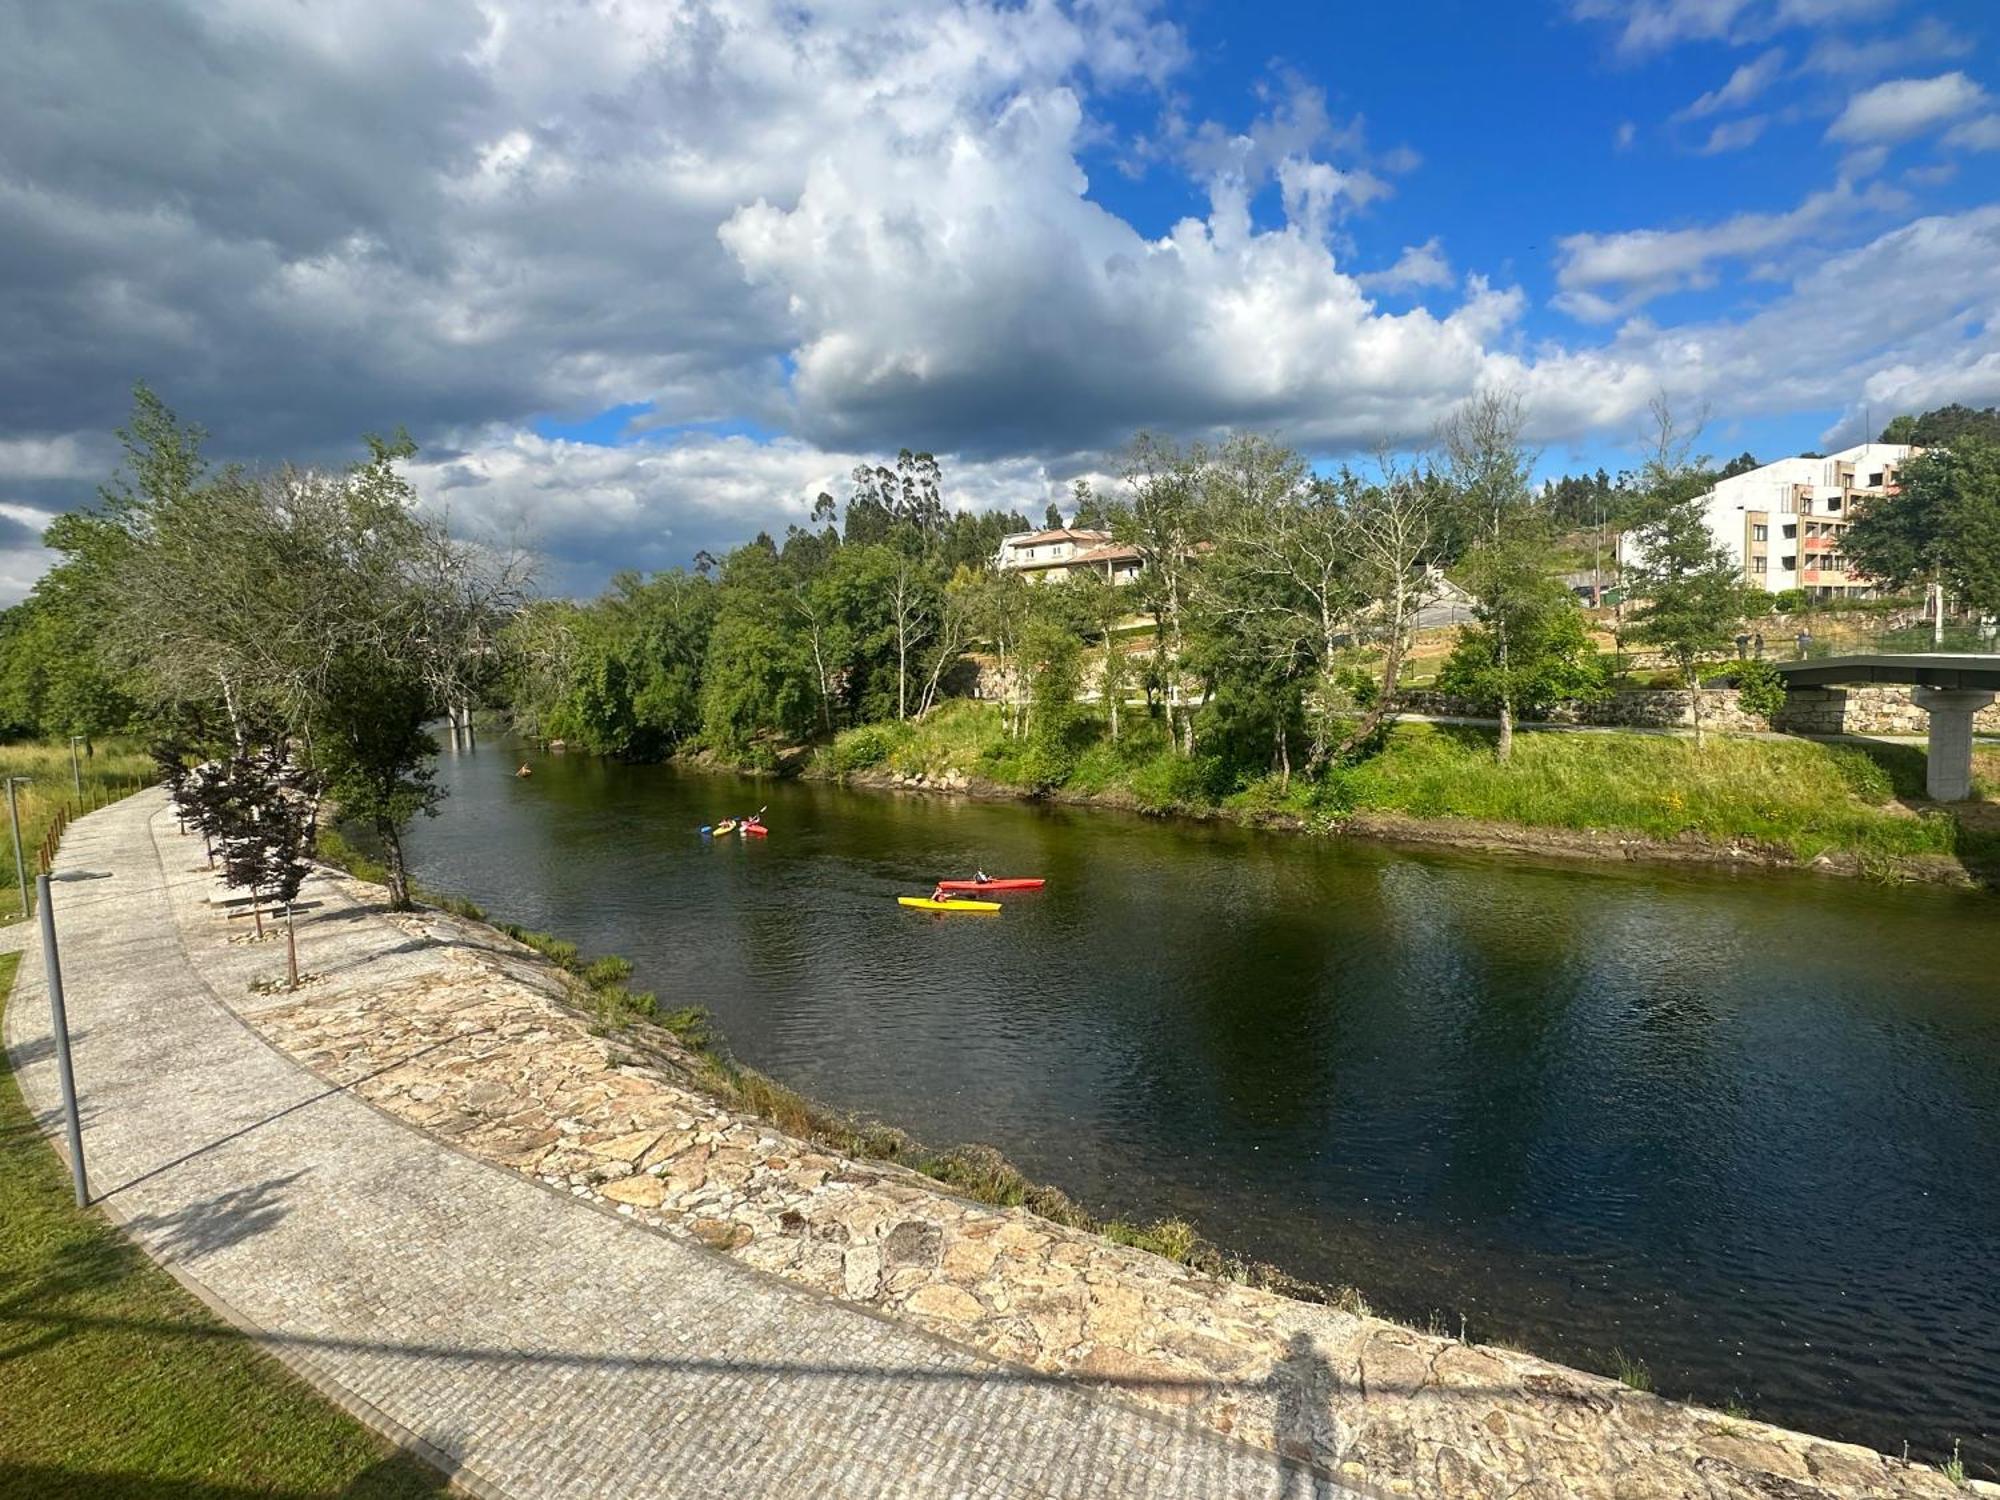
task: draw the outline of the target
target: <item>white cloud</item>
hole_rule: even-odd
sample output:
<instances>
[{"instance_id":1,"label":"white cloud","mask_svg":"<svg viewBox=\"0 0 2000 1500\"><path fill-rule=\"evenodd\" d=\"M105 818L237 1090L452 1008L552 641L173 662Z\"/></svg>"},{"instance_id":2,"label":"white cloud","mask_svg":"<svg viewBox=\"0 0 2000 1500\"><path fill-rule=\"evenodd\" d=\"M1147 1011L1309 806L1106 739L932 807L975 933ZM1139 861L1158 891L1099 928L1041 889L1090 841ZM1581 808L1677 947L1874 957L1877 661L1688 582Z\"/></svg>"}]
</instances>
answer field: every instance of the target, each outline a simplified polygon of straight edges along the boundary
<instances>
[{"instance_id":1,"label":"white cloud","mask_svg":"<svg viewBox=\"0 0 2000 1500\"><path fill-rule=\"evenodd\" d=\"M1678 119L1695 119L1742 106L1762 94L1784 71L1786 56L1782 48L1772 48L1752 61L1737 67L1723 85L1702 95L1676 114Z\"/></svg>"},{"instance_id":2,"label":"white cloud","mask_svg":"<svg viewBox=\"0 0 2000 1500\"><path fill-rule=\"evenodd\" d=\"M0 481L80 479L105 477L110 467L110 444L101 438L87 438L78 433L0 438Z\"/></svg>"},{"instance_id":3,"label":"white cloud","mask_svg":"<svg viewBox=\"0 0 2000 1500\"><path fill-rule=\"evenodd\" d=\"M1879 84L1852 97L1826 133L1828 139L1838 141L1895 143L1924 133L1978 108L1987 99L1983 89L1960 70L1928 79L1898 79Z\"/></svg>"},{"instance_id":4,"label":"white cloud","mask_svg":"<svg viewBox=\"0 0 2000 1500\"><path fill-rule=\"evenodd\" d=\"M2000 151L2000 113L1989 113L1956 125L1945 133L1942 143L1947 147L1975 151Z\"/></svg>"},{"instance_id":5,"label":"white cloud","mask_svg":"<svg viewBox=\"0 0 2000 1500\"><path fill-rule=\"evenodd\" d=\"M1897 0L1572 0L1570 11L1578 19L1610 22L1618 27L1617 50L1633 56L1658 52L1689 41L1752 42L1792 28L1811 28L1883 14L1893 8Z\"/></svg>"},{"instance_id":6,"label":"white cloud","mask_svg":"<svg viewBox=\"0 0 2000 1500\"><path fill-rule=\"evenodd\" d=\"M1904 200L1892 190L1877 186L1859 190L1843 180L1832 188L1810 194L1795 208L1784 213L1743 213L1711 225L1674 229L1644 229L1605 234L1579 233L1558 240L1557 305L1588 321L1606 321L1667 292L1711 284L1717 262L1758 255L1791 244L1833 218L1862 210L1901 207Z\"/></svg>"},{"instance_id":7,"label":"white cloud","mask_svg":"<svg viewBox=\"0 0 2000 1500\"><path fill-rule=\"evenodd\" d=\"M1698 150L1701 155L1716 155L1747 148L1760 138L1769 122L1768 116L1753 115L1730 121L1720 122L1712 129L1707 140Z\"/></svg>"},{"instance_id":8,"label":"white cloud","mask_svg":"<svg viewBox=\"0 0 2000 1500\"><path fill-rule=\"evenodd\" d=\"M1973 50L1973 43L1933 17L1925 17L1880 37L1858 40L1836 34L1816 39L1801 64L1802 71L1813 74L1860 78L1909 67L1914 61L1964 56Z\"/></svg>"},{"instance_id":9,"label":"white cloud","mask_svg":"<svg viewBox=\"0 0 2000 1500\"><path fill-rule=\"evenodd\" d=\"M1396 262L1385 270L1355 276L1356 283L1371 290L1397 291L1425 287L1442 287L1452 285L1454 277L1449 261L1441 247L1440 237L1433 236L1422 244L1405 247Z\"/></svg>"},{"instance_id":10,"label":"white cloud","mask_svg":"<svg viewBox=\"0 0 2000 1500\"><path fill-rule=\"evenodd\" d=\"M1628 149L1636 142L1637 128L1634 122L1628 120L1619 123L1614 136L1614 147L1621 152Z\"/></svg>"},{"instance_id":11,"label":"white cloud","mask_svg":"<svg viewBox=\"0 0 2000 1500\"><path fill-rule=\"evenodd\" d=\"M697 435L670 442L611 447L544 438L521 430L494 428L472 434L450 458L420 458L405 469L426 502L476 534L519 540L542 551L552 566L544 585L558 592L591 593L609 570L607 560L644 572L685 565L698 550L720 554L763 530L782 540L787 525L807 526L813 500L822 491L844 500L851 469L880 455L823 450L790 438L760 443L745 437ZM1048 464L1034 458L970 461L941 454L948 504L972 510L1016 509L1036 520L1050 501L1067 501L1074 466L1058 477Z\"/></svg>"},{"instance_id":12,"label":"white cloud","mask_svg":"<svg viewBox=\"0 0 2000 1500\"><path fill-rule=\"evenodd\" d=\"M1889 155L1889 147L1875 145L1847 152L1841 159L1839 167L1839 178L1848 182L1859 182L1880 172L1886 163Z\"/></svg>"}]
</instances>

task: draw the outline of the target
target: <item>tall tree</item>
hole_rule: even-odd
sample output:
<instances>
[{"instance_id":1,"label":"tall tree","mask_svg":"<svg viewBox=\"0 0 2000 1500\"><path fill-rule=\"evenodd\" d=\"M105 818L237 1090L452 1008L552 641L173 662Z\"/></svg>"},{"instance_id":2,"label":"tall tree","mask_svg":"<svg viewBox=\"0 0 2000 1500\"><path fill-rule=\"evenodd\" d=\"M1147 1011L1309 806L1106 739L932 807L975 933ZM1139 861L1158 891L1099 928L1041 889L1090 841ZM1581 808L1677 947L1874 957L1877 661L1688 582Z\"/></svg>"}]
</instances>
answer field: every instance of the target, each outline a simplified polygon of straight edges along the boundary
<instances>
[{"instance_id":1,"label":"tall tree","mask_svg":"<svg viewBox=\"0 0 2000 1500\"><path fill-rule=\"evenodd\" d=\"M1511 759L1516 707L1514 637L1533 635L1550 606L1548 576L1553 564L1552 539L1544 519L1533 504L1528 482L1535 458L1522 441L1526 418L1519 394L1508 390L1486 390L1466 400L1442 426L1439 435L1455 502L1474 541L1462 561L1460 578L1491 641L1499 729L1495 753L1503 764Z\"/></svg>"},{"instance_id":2,"label":"tall tree","mask_svg":"<svg viewBox=\"0 0 2000 1500\"><path fill-rule=\"evenodd\" d=\"M1868 575L1896 588L1923 581L1932 591L1933 640L1941 639L1946 589L1983 613L2000 613L2000 447L1967 435L1912 457L1900 469L1897 493L1870 499L1848 529L1844 544L1855 565Z\"/></svg>"},{"instance_id":3,"label":"tall tree","mask_svg":"<svg viewBox=\"0 0 2000 1500\"><path fill-rule=\"evenodd\" d=\"M1155 618L1154 675L1164 695L1170 741L1183 756L1194 753L1193 715L1182 664L1187 652L1187 612L1199 548L1207 540L1204 503L1208 456L1199 445L1184 450L1167 440L1141 433L1129 450L1125 465L1126 502L1113 523L1114 536L1137 552L1142 566L1140 586Z\"/></svg>"}]
</instances>

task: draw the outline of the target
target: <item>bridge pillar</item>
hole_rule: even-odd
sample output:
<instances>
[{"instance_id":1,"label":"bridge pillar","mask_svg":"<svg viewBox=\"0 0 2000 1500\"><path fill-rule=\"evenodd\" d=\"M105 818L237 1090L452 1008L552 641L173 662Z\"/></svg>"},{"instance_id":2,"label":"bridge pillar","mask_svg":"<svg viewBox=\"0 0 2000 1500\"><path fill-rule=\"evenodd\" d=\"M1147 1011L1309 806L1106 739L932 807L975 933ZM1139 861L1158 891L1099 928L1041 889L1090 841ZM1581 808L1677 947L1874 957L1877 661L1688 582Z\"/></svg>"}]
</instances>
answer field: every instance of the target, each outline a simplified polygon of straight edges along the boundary
<instances>
[{"instance_id":1,"label":"bridge pillar","mask_svg":"<svg viewBox=\"0 0 2000 1500\"><path fill-rule=\"evenodd\" d=\"M1989 690L1933 688L1919 685L1912 689L1913 702L1929 713L1929 734L1926 787L1929 798L1943 802L1962 801L1971 798L1971 760L1974 714L1994 701L1996 692Z\"/></svg>"}]
</instances>

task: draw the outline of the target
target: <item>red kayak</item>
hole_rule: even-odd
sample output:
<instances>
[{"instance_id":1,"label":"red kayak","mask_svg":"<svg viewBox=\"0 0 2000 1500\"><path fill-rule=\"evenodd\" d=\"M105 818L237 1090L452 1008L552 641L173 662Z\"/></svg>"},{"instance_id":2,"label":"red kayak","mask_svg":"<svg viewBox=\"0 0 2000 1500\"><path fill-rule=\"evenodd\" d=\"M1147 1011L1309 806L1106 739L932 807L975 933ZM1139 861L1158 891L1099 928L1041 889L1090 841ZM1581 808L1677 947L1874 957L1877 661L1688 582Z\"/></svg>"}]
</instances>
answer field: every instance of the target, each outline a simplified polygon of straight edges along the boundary
<instances>
[{"instance_id":1,"label":"red kayak","mask_svg":"<svg viewBox=\"0 0 2000 1500\"><path fill-rule=\"evenodd\" d=\"M1045 880L1037 878L1017 878L1013 879L967 880L942 880L937 883L937 888L949 892L986 892L1016 890L1036 890L1044 887Z\"/></svg>"},{"instance_id":2,"label":"red kayak","mask_svg":"<svg viewBox=\"0 0 2000 1500\"><path fill-rule=\"evenodd\" d=\"M745 836L752 837L768 837L770 831L760 823L746 822L740 825L740 833Z\"/></svg>"}]
</instances>

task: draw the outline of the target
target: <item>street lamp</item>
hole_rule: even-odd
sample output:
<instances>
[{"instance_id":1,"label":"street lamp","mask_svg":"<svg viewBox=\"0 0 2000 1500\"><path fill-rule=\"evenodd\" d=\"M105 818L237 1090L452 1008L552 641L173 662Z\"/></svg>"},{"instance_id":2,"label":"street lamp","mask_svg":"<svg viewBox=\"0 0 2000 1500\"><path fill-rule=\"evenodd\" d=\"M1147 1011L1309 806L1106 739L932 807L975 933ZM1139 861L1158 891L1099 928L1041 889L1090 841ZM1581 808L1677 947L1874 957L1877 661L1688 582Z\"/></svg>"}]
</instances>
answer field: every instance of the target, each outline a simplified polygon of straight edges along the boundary
<instances>
[{"instance_id":1,"label":"street lamp","mask_svg":"<svg viewBox=\"0 0 2000 1500\"><path fill-rule=\"evenodd\" d=\"M31 777L10 775L5 778L13 847L22 909L22 920L26 919L30 914L24 858L15 788L17 783L31 782Z\"/></svg>"}]
</instances>

